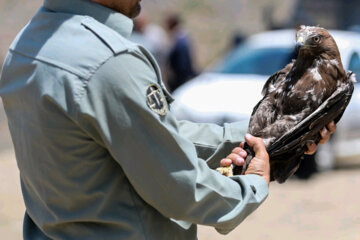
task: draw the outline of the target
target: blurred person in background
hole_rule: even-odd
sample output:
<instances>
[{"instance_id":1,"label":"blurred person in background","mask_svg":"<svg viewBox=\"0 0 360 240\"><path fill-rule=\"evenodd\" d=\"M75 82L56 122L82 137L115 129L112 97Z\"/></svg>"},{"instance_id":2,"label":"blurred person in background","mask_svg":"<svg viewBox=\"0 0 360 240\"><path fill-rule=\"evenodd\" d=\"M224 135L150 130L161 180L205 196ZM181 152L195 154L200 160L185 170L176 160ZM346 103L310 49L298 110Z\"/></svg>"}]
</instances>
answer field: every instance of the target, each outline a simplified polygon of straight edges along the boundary
<instances>
[{"instance_id":1,"label":"blurred person in background","mask_svg":"<svg viewBox=\"0 0 360 240\"><path fill-rule=\"evenodd\" d=\"M149 50L153 55L157 61L159 65L161 71L164 71L166 68L167 55L169 51L169 40L166 31L160 26L151 22L147 14L143 10L139 16L134 19L134 26L133 31L131 35L130 40L143 46ZM162 72L163 81L167 82L166 81L166 73Z\"/></svg>"},{"instance_id":2,"label":"blurred person in background","mask_svg":"<svg viewBox=\"0 0 360 240\"><path fill-rule=\"evenodd\" d=\"M239 31L234 31L231 36L225 50L225 55L229 55L233 52L245 41L247 37Z\"/></svg>"},{"instance_id":3,"label":"blurred person in background","mask_svg":"<svg viewBox=\"0 0 360 240\"><path fill-rule=\"evenodd\" d=\"M238 31L235 31L232 36L230 40L230 50L232 50L236 48L246 40L246 36L242 33Z\"/></svg>"},{"instance_id":4,"label":"blurred person in background","mask_svg":"<svg viewBox=\"0 0 360 240\"><path fill-rule=\"evenodd\" d=\"M145 34L148 23L148 20L146 16L142 13L137 17L133 20L134 27L133 25L133 31L130 37L130 40L141 45L146 48L155 56L154 51L155 51L155 47L152 41L149 40Z\"/></svg>"},{"instance_id":5,"label":"blurred person in background","mask_svg":"<svg viewBox=\"0 0 360 240\"><path fill-rule=\"evenodd\" d=\"M166 29L168 33L171 43L171 45L168 56L168 71L167 84L171 92L184 83L190 79L196 76L196 71L194 67L193 53L190 38L185 31L182 26L182 20L179 14L171 14L166 17L165 22Z\"/></svg>"}]
</instances>

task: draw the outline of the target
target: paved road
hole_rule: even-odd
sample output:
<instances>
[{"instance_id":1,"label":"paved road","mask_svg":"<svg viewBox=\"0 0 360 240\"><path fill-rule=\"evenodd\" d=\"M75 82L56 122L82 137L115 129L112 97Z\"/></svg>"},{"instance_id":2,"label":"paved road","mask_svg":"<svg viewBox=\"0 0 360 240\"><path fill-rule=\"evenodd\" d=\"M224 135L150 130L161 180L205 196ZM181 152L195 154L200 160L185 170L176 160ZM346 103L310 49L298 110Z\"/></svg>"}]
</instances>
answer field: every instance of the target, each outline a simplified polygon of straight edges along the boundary
<instances>
[{"instance_id":1,"label":"paved road","mask_svg":"<svg viewBox=\"0 0 360 240\"><path fill-rule=\"evenodd\" d=\"M289 240L305 240L360 240L360 169L346 169L317 175L309 181L291 180L282 185L272 183L270 187L270 196L262 206L229 235L221 236L209 227L199 227L199 240L237 240L241 239L248 240ZM21 239L21 221L24 209L20 191L18 173L12 149L0 152L0 239L13 240Z\"/></svg>"}]
</instances>

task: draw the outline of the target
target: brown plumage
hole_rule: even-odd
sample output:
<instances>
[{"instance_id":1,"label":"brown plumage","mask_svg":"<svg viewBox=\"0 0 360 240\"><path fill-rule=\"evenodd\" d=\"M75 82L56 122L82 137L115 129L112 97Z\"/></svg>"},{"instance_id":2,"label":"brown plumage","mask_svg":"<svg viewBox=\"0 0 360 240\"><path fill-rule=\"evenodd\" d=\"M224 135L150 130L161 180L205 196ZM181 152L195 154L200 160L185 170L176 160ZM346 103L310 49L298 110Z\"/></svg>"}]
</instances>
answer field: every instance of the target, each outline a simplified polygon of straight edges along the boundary
<instances>
[{"instance_id":1,"label":"brown plumage","mask_svg":"<svg viewBox=\"0 0 360 240\"><path fill-rule=\"evenodd\" d=\"M262 92L264 97L255 107L250 120L248 132L255 136L263 138L270 156L271 170L271 179L282 183L297 170L303 154L306 150L306 141L319 141L319 130L332 120L340 118L350 99L353 87L351 82L355 80L353 73L346 73L342 64L338 48L332 36L324 28L318 27L301 26L296 33L298 53L298 57L284 68L270 77L265 84ZM304 121L310 114L314 119L305 123ZM341 94L347 94L348 98L335 96ZM341 104L333 108L340 100ZM316 128L311 123L317 122ZM318 113L311 115L320 108ZM285 145L292 144L291 148ZM330 115L333 119L328 119Z\"/></svg>"}]
</instances>

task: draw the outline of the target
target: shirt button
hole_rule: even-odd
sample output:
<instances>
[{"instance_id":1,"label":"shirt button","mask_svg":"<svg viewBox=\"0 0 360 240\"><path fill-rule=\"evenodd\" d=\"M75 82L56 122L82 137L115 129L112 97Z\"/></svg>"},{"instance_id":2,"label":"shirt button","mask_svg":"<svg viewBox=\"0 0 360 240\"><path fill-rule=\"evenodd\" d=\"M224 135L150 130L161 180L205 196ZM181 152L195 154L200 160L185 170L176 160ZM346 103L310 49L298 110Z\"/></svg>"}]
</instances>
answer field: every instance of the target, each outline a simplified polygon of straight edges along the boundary
<instances>
[{"instance_id":1,"label":"shirt button","mask_svg":"<svg viewBox=\"0 0 360 240\"><path fill-rule=\"evenodd\" d=\"M250 185L251 188L254 194L256 194L257 190L255 187L256 186Z\"/></svg>"}]
</instances>

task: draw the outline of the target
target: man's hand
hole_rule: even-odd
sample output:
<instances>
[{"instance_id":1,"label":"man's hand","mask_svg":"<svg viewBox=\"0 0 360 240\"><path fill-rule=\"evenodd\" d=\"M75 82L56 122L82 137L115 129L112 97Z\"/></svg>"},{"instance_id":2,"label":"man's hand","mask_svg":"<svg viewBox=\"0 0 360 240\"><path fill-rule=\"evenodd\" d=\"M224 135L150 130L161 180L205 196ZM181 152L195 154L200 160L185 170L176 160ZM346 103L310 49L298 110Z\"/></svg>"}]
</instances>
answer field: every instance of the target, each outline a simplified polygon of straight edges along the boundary
<instances>
[{"instance_id":1,"label":"man's hand","mask_svg":"<svg viewBox=\"0 0 360 240\"><path fill-rule=\"evenodd\" d=\"M260 138L255 137L249 134L246 134L245 139L248 145L253 149L255 153L255 157L251 160L245 174L256 174L264 178L269 186L270 180L270 169L269 156L266 150L263 140ZM245 150L243 150L244 144L243 142L239 147L235 148L225 159L222 159L220 163L222 167L230 166L232 163L237 166L242 166L244 163L244 159L246 158L247 154Z\"/></svg>"},{"instance_id":2,"label":"man's hand","mask_svg":"<svg viewBox=\"0 0 360 240\"><path fill-rule=\"evenodd\" d=\"M245 174L256 174L262 176L269 185L270 179L270 170L269 157L265 147L262 139L253 136L249 134L245 135L245 139L249 146L252 147L255 153L255 157L251 160ZM241 143L239 147L233 149L232 153L225 158L220 161L220 165L223 167L227 167L233 164L237 166L241 166L244 164L247 153L243 148L245 143ZM321 137L319 144L323 144L327 142L336 129L336 125L333 120L325 127L320 131ZM314 143L307 143L308 150L305 154L311 155L315 153L317 149L317 145Z\"/></svg>"},{"instance_id":3,"label":"man's hand","mask_svg":"<svg viewBox=\"0 0 360 240\"><path fill-rule=\"evenodd\" d=\"M332 121L325 127L320 131L321 139L319 143L319 144L323 144L327 142L332 134L334 133L336 129L336 125L334 121ZM317 145L313 142L308 142L307 145L308 151L304 152L306 153L304 154L311 155L315 153L317 149Z\"/></svg>"}]
</instances>

